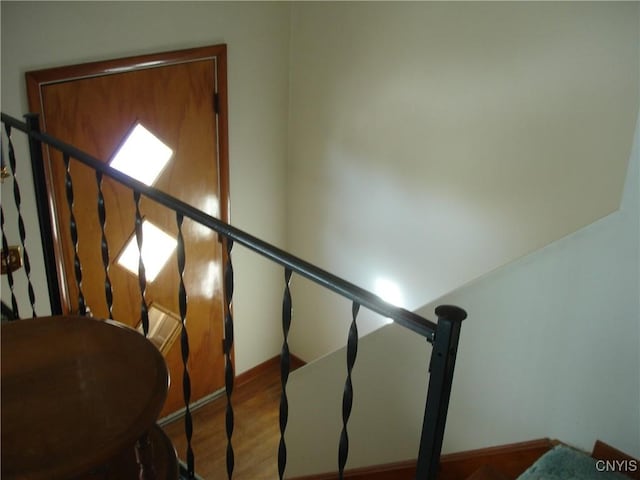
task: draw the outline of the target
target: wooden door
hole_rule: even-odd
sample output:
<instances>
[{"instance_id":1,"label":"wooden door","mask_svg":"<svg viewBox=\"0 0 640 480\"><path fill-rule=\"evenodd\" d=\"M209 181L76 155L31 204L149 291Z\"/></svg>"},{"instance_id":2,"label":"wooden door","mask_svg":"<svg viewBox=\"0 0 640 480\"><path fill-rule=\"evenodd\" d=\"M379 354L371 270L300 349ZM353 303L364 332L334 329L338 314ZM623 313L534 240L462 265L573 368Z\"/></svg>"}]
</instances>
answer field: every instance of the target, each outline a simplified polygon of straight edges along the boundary
<instances>
[{"instance_id":1,"label":"wooden door","mask_svg":"<svg viewBox=\"0 0 640 480\"><path fill-rule=\"evenodd\" d=\"M153 186L209 214L228 221L228 188L226 86L226 46L216 46L37 71L26 73L31 111L39 113L43 130L106 162L110 161L134 125L141 124L174 152ZM191 379L192 402L213 392L224 385L223 330L222 249L215 233L186 219L181 227L187 256L184 277L188 300L186 320L190 347L188 368ZM109 248L109 275L113 292L112 318L136 328L140 326L141 297L138 277L117 263L118 256L135 233L135 203L130 190L106 177L101 181L107 220L105 230ZM74 213L78 230L78 253L82 266L81 291L93 316L109 318L101 244L101 231L98 213L98 185L94 172L72 159L69 168L74 190ZM51 149L44 156L50 210L52 214L54 246L64 314L78 311L79 290L74 273L74 250L70 232L70 215L65 188L66 167L60 153ZM145 302L167 318L179 320L179 275L175 251L154 280L146 283ZM171 388L162 416L184 407L182 390L183 370L180 341L170 334L163 351L171 374ZM143 197L139 207L144 218L174 238L178 235L175 213Z\"/></svg>"}]
</instances>

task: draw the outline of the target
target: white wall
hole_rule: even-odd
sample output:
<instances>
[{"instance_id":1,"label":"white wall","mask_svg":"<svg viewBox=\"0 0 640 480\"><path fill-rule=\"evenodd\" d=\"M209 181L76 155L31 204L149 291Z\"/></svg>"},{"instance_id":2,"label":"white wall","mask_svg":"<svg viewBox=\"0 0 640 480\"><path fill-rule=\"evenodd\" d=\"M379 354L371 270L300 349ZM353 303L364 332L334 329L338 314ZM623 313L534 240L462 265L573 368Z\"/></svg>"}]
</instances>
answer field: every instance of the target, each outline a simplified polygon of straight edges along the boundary
<instances>
[{"instance_id":1,"label":"white wall","mask_svg":"<svg viewBox=\"0 0 640 480\"><path fill-rule=\"evenodd\" d=\"M579 2L300 2L292 5L291 84L287 220L289 246L295 253L372 290L380 277L396 283L402 294L401 305L414 309L495 268L562 237L618 208L638 105L638 64L639 60L638 3ZM292 335L293 350L309 361L345 344L348 309L318 299L306 282L295 281L296 321ZM362 321L362 333L381 325L377 319Z\"/></svg>"},{"instance_id":2,"label":"white wall","mask_svg":"<svg viewBox=\"0 0 640 480\"><path fill-rule=\"evenodd\" d=\"M589 450L597 437L637 457L640 455L640 304L640 127L636 127L635 142L623 200L619 211L532 255L440 299L438 303L457 303L470 310L470 319L465 325L447 435L447 449L467 448L485 443L487 432L495 444L543 436L559 439ZM420 313L430 312L432 308L423 308Z\"/></svg>"},{"instance_id":3,"label":"white wall","mask_svg":"<svg viewBox=\"0 0 640 480\"><path fill-rule=\"evenodd\" d=\"M639 123L620 210L534 253L489 274L417 311L432 319L437 304L457 304L468 310L469 318L464 321L445 436L444 452L453 452L545 437L555 438L589 451L598 438L632 455L640 457L640 179L640 127ZM354 375L355 400L350 428L350 468L416 458L426 390L428 349L424 342L398 325L388 325L361 340ZM337 448L341 425L341 398L346 372L346 352L342 349L291 374L289 385L289 476L337 470Z\"/></svg>"},{"instance_id":4,"label":"white wall","mask_svg":"<svg viewBox=\"0 0 640 480\"><path fill-rule=\"evenodd\" d=\"M228 48L231 216L232 223L281 246L285 244L285 182L288 87L289 5L278 3L173 2L2 2L1 6L2 18L2 111L18 117L27 111L24 72L34 69L198 46L226 43ZM235 302L237 371L241 372L279 352L278 319L281 294L279 272L237 246L234 255L237 288ZM23 199L23 214L27 222L29 251L34 265L33 279L37 293L37 310L40 315L49 312L28 156L21 144L18 168ZM13 204L12 189L4 184L2 194L2 203L7 215L7 225L17 229L13 215L6 210ZM9 242L16 243L19 239L15 232ZM3 278L3 300L7 288Z\"/></svg>"}]
</instances>

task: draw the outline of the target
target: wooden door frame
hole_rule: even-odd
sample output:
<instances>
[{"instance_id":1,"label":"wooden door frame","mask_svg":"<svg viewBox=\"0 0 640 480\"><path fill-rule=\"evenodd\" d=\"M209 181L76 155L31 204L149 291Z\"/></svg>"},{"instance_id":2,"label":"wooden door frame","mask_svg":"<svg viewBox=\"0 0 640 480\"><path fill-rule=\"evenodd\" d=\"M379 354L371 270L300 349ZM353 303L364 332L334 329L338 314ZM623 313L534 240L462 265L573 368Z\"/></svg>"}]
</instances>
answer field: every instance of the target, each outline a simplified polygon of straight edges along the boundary
<instances>
[{"instance_id":1,"label":"wooden door frame","mask_svg":"<svg viewBox=\"0 0 640 480\"><path fill-rule=\"evenodd\" d=\"M230 219L229 208L228 117L227 68L226 44L216 45L114 59L53 68L35 71L30 71L25 74L30 112L40 117L40 127L42 131L47 132L45 121L42 115L43 110L42 97L43 88L47 85L85 78L101 76L204 60L215 59L216 126L217 130L219 173L220 219L228 224ZM50 302L52 314L68 313L71 309L70 296L64 281L65 274L58 226L55 221L56 208L51 180L52 175L48 148L43 147L41 161L32 159L32 167L37 208L41 225L41 238L43 249L52 249L54 255L45 255L45 270L50 292L59 292L59 298L50 298ZM223 261L227 255L223 248Z\"/></svg>"}]
</instances>

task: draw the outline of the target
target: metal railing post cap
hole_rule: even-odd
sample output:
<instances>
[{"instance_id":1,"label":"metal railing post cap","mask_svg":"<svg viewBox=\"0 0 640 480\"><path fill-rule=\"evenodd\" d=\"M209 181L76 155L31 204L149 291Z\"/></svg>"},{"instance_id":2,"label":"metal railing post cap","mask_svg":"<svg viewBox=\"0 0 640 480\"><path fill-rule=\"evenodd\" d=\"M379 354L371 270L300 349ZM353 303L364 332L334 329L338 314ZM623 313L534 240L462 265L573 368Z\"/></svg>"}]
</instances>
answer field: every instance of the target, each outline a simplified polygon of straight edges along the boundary
<instances>
[{"instance_id":1,"label":"metal railing post cap","mask_svg":"<svg viewBox=\"0 0 640 480\"><path fill-rule=\"evenodd\" d=\"M451 321L457 322L461 322L467 318L467 312L463 309L459 307L452 305L439 305L435 310L436 316L446 318Z\"/></svg>"}]
</instances>

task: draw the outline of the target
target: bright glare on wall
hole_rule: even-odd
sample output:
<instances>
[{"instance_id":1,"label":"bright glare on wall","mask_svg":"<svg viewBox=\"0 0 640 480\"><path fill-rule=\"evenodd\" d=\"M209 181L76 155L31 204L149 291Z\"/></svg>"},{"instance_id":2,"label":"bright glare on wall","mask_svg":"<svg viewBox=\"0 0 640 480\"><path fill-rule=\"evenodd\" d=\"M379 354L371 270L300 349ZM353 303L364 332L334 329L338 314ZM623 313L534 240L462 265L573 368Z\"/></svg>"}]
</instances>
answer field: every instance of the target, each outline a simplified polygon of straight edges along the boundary
<instances>
[{"instance_id":1,"label":"bright glare on wall","mask_svg":"<svg viewBox=\"0 0 640 480\"><path fill-rule=\"evenodd\" d=\"M374 287L374 292L383 300L393 305L400 307L404 307L404 300L402 292L397 284L386 278L378 277L375 282ZM392 319L388 319L387 323L391 323Z\"/></svg>"},{"instance_id":2,"label":"bright glare on wall","mask_svg":"<svg viewBox=\"0 0 640 480\"><path fill-rule=\"evenodd\" d=\"M118 150L111 161L110 166L150 186L154 183L157 178L170 159L173 153L172 149L166 145L142 125L138 122L131 131Z\"/></svg>"},{"instance_id":3,"label":"bright glare on wall","mask_svg":"<svg viewBox=\"0 0 640 480\"><path fill-rule=\"evenodd\" d=\"M177 246L177 240L147 220L144 220L142 226L143 241L142 248L142 258L145 269L145 276L147 281L152 282L164 266ZM117 263L131 272L137 275L138 271L139 255L139 251L135 235L135 232L118 258Z\"/></svg>"}]
</instances>

